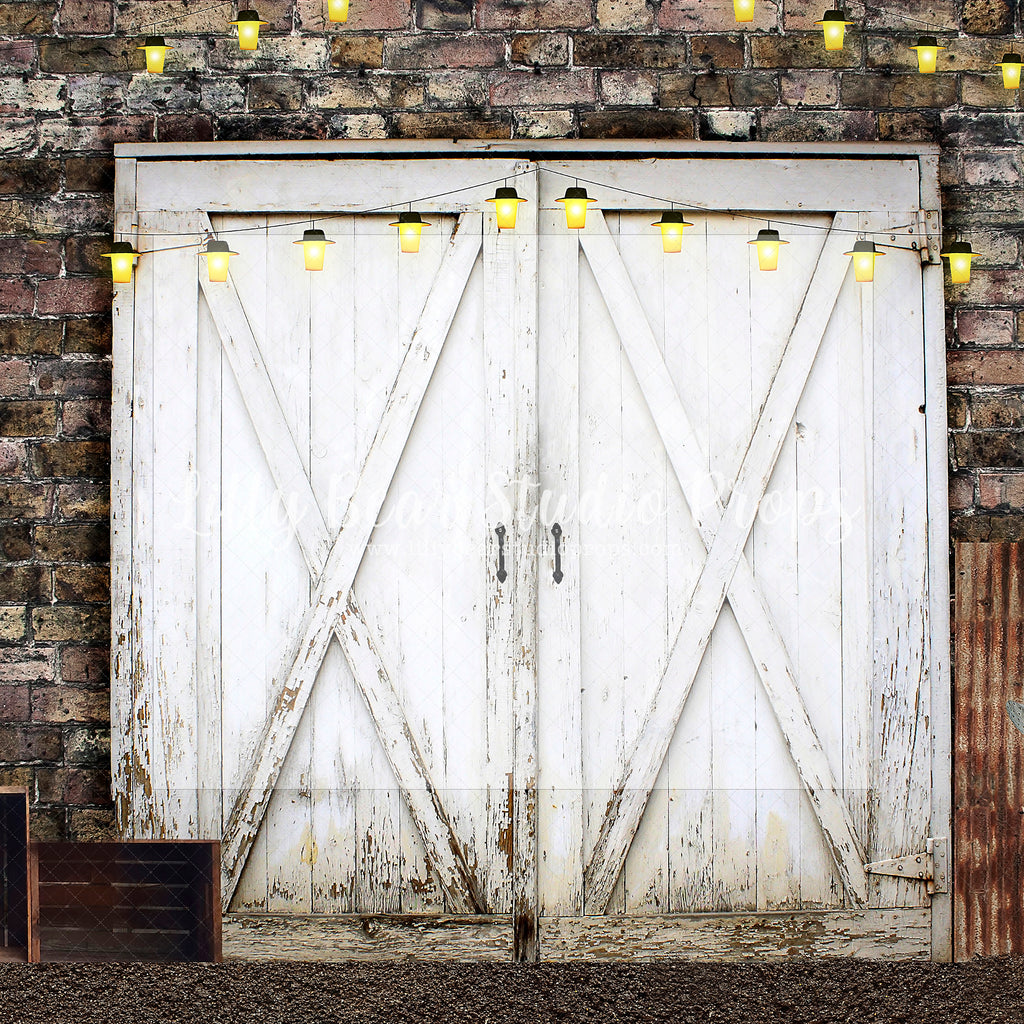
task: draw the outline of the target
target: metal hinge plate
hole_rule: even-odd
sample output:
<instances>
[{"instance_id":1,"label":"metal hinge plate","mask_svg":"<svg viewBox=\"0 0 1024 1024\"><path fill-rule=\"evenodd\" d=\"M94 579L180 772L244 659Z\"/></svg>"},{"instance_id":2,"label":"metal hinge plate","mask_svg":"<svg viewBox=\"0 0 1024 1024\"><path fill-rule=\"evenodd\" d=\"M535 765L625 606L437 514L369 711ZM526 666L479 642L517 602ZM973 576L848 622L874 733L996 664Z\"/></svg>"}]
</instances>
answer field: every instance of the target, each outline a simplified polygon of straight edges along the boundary
<instances>
[{"instance_id":1,"label":"metal hinge plate","mask_svg":"<svg viewBox=\"0 0 1024 1024\"><path fill-rule=\"evenodd\" d=\"M916 237L913 244L920 249L922 264L941 264L941 231L940 220L938 211L928 210L918 210L917 214Z\"/></svg>"},{"instance_id":2,"label":"metal hinge plate","mask_svg":"<svg viewBox=\"0 0 1024 1024\"><path fill-rule=\"evenodd\" d=\"M865 864L865 871L869 874L882 875L926 882L928 894L943 893L948 892L947 879L947 845L945 837L928 839L925 852Z\"/></svg>"}]
</instances>

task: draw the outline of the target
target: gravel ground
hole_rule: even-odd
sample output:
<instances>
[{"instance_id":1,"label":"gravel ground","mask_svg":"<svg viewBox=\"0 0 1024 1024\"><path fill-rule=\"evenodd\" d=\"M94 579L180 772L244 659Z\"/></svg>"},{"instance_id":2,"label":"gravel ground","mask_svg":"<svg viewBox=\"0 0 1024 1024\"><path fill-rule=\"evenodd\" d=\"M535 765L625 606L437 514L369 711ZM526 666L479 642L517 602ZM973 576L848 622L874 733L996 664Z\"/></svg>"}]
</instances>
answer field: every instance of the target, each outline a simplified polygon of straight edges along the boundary
<instances>
[{"instance_id":1,"label":"gravel ground","mask_svg":"<svg viewBox=\"0 0 1024 1024\"><path fill-rule=\"evenodd\" d=\"M658 964L592 964L528 966L438 963L322 965L257 963L213 965L0 965L0 1024L120 1024L126 1022L167 1022L171 1024L331 1024L337 1022L520 1024L612 1024L625 1021L718 1022L725 1024L884 1024L953 1024L1024 1023L1024 959L999 958L954 965L828 960L757 961L734 964L683 962Z\"/></svg>"}]
</instances>

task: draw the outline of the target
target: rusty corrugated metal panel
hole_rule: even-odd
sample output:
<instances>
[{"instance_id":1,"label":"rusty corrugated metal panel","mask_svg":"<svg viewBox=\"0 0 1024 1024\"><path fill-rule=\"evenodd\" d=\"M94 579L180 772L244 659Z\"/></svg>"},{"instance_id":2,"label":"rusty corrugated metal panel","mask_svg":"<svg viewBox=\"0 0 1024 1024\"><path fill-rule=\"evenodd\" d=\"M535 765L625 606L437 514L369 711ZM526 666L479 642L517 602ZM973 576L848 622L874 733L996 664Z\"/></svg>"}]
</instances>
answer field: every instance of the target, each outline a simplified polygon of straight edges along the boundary
<instances>
[{"instance_id":1,"label":"rusty corrugated metal panel","mask_svg":"<svg viewBox=\"0 0 1024 1024\"><path fill-rule=\"evenodd\" d=\"M1012 726L1006 713L1006 701L1024 699L1024 543L958 543L955 548L954 673L954 717L955 875L954 933L957 960L974 955L1024 954L1024 777L1024 737Z\"/></svg>"}]
</instances>

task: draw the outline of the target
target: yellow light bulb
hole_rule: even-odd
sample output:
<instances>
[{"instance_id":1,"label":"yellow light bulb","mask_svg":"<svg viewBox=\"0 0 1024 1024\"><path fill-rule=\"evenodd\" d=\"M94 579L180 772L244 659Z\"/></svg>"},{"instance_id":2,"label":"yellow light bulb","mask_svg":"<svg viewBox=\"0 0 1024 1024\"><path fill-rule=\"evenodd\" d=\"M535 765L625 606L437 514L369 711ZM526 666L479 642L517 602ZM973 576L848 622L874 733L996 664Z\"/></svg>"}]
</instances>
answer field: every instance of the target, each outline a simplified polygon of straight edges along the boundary
<instances>
[{"instance_id":1,"label":"yellow light bulb","mask_svg":"<svg viewBox=\"0 0 1024 1024\"><path fill-rule=\"evenodd\" d=\"M295 245L302 245L304 250L304 264L307 271L323 271L327 245L336 244L331 240L327 239L323 231L319 229L309 229L304 231L302 240L294 242Z\"/></svg>"},{"instance_id":2,"label":"yellow light bulb","mask_svg":"<svg viewBox=\"0 0 1024 1024\"><path fill-rule=\"evenodd\" d=\"M1011 51L1003 55L1002 61L998 65L1002 71L1004 89L1016 89L1020 87L1022 62L1021 56Z\"/></svg>"},{"instance_id":3,"label":"yellow light bulb","mask_svg":"<svg viewBox=\"0 0 1024 1024\"><path fill-rule=\"evenodd\" d=\"M825 13L822 19L814 24L822 27L824 38L825 49L831 51L842 50L846 26L852 23L845 20L845 16L840 10L832 10Z\"/></svg>"},{"instance_id":4,"label":"yellow light bulb","mask_svg":"<svg viewBox=\"0 0 1024 1024\"><path fill-rule=\"evenodd\" d=\"M755 0L733 0L735 20L739 23L748 23L753 21L755 6Z\"/></svg>"},{"instance_id":5,"label":"yellow light bulb","mask_svg":"<svg viewBox=\"0 0 1024 1024\"><path fill-rule=\"evenodd\" d=\"M970 281L972 259L980 254L973 252L969 243L963 242L954 242L948 246L947 250L940 255L949 261L950 278L953 283L966 283Z\"/></svg>"},{"instance_id":6,"label":"yellow light bulb","mask_svg":"<svg viewBox=\"0 0 1024 1024\"><path fill-rule=\"evenodd\" d=\"M947 48L939 45L937 39L931 36L923 36L918 39L917 44L911 48L917 51L919 68L920 73L928 74L936 72L938 50Z\"/></svg>"},{"instance_id":7,"label":"yellow light bulb","mask_svg":"<svg viewBox=\"0 0 1024 1024\"><path fill-rule=\"evenodd\" d=\"M518 205L526 201L518 196L515 187L501 187L496 190L495 196L486 201L494 205L497 223L499 230L506 229L510 230L515 228L517 216Z\"/></svg>"},{"instance_id":8,"label":"yellow light bulb","mask_svg":"<svg viewBox=\"0 0 1024 1024\"><path fill-rule=\"evenodd\" d=\"M134 264L139 254L134 249L130 242L115 242L111 247L111 251L102 255L111 260L112 277L113 283L130 283Z\"/></svg>"},{"instance_id":9,"label":"yellow light bulb","mask_svg":"<svg viewBox=\"0 0 1024 1024\"><path fill-rule=\"evenodd\" d=\"M664 253L681 253L684 227L693 226L690 222L686 222L681 211L670 210L663 213L661 220L653 222L652 226L658 226L661 231L663 249Z\"/></svg>"},{"instance_id":10,"label":"yellow light bulb","mask_svg":"<svg viewBox=\"0 0 1024 1024\"><path fill-rule=\"evenodd\" d=\"M568 229L584 229L588 204L597 201L587 196L586 188L572 187L567 189L565 195L555 201L564 204Z\"/></svg>"},{"instance_id":11,"label":"yellow light bulb","mask_svg":"<svg viewBox=\"0 0 1024 1024\"><path fill-rule=\"evenodd\" d=\"M227 282L229 261L230 256L238 254L231 251L227 243L215 240L210 240L205 251L208 264L209 281L216 283L222 283Z\"/></svg>"},{"instance_id":12,"label":"yellow light bulb","mask_svg":"<svg viewBox=\"0 0 1024 1024\"><path fill-rule=\"evenodd\" d=\"M167 46L163 37L154 36L145 38L144 44L136 48L145 51L147 69L148 73L158 74L163 72L166 54L171 47Z\"/></svg>"},{"instance_id":13,"label":"yellow light bulb","mask_svg":"<svg viewBox=\"0 0 1024 1024\"><path fill-rule=\"evenodd\" d=\"M856 282L869 283L873 281L874 270L876 258L885 254L878 251L872 241L856 241L852 251L845 253L852 257Z\"/></svg>"},{"instance_id":14,"label":"yellow light bulb","mask_svg":"<svg viewBox=\"0 0 1024 1024\"><path fill-rule=\"evenodd\" d=\"M778 231L771 229L760 229L756 238L747 244L756 245L759 269L763 271L777 271L780 246L789 243L780 239Z\"/></svg>"},{"instance_id":15,"label":"yellow light bulb","mask_svg":"<svg viewBox=\"0 0 1024 1024\"><path fill-rule=\"evenodd\" d=\"M328 0L328 18L330 22L341 23L346 22L348 18L349 8L349 0Z\"/></svg>"},{"instance_id":16,"label":"yellow light bulb","mask_svg":"<svg viewBox=\"0 0 1024 1024\"><path fill-rule=\"evenodd\" d=\"M237 20L229 23L237 27L240 49L246 51L257 50L260 27L269 23L262 21L255 10L243 10L239 12Z\"/></svg>"},{"instance_id":17,"label":"yellow light bulb","mask_svg":"<svg viewBox=\"0 0 1024 1024\"><path fill-rule=\"evenodd\" d=\"M423 227L427 226L429 222L423 221L419 213L413 212L400 213L398 221L392 222L390 226L397 227L399 233L400 249L402 253L419 253L421 235Z\"/></svg>"}]
</instances>

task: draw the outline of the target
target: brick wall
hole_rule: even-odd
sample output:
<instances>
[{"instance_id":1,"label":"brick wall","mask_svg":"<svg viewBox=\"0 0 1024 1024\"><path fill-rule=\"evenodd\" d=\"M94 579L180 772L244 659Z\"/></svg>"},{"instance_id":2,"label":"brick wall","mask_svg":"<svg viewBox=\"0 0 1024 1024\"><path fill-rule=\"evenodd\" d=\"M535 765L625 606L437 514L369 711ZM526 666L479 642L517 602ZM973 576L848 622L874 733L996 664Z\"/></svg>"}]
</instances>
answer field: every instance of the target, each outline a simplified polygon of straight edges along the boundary
<instances>
[{"instance_id":1,"label":"brick wall","mask_svg":"<svg viewBox=\"0 0 1024 1024\"><path fill-rule=\"evenodd\" d=\"M826 2L759 0L752 29L738 31L729 0L355 0L345 26L324 26L322 0L259 0L258 11L269 24L256 56L243 56L225 29L233 8L210 11L213 0L17 0L0 4L0 534L0 784L30 784L36 837L100 838L110 826L108 701L108 513L111 286L99 256L111 238L113 143L136 141L412 137L644 137L792 141L939 141L946 230L963 229L983 254L970 285L947 288L950 401L950 505L954 537L1020 539L1024 537L1024 276L1021 255L1024 119L1019 91L1005 91L992 67L1021 28L1013 0L890 0L887 6L930 21L953 40L936 76L919 76L909 47L919 30L881 12L853 30L842 53L826 53L814 24ZM135 46L146 23L190 12L188 21L159 28L174 47L164 76L148 76Z\"/></svg>"}]
</instances>

